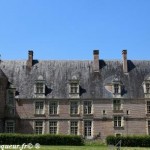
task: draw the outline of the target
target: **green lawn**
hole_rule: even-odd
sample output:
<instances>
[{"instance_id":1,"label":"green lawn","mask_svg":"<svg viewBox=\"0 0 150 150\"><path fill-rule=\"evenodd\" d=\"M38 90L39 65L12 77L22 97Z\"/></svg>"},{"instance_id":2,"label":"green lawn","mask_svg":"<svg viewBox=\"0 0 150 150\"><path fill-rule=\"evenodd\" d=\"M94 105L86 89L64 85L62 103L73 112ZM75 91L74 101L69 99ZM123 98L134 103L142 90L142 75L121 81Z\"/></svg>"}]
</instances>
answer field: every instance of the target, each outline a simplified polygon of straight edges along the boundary
<instances>
[{"instance_id":1,"label":"green lawn","mask_svg":"<svg viewBox=\"0 0 150 150\"><path fill-rule=\"evenodd\" d=\"M109 150L109 149L107 146L40 146L42 147L38 150ZM135 148L137 147L129 148L124 147L120 149L123 150L150 150L150 148L137 148L139 147ZM112 149L110 149L110 150L114 150ZM38 149L33 149L36 150Z\"/></svg>"}]
</instances>

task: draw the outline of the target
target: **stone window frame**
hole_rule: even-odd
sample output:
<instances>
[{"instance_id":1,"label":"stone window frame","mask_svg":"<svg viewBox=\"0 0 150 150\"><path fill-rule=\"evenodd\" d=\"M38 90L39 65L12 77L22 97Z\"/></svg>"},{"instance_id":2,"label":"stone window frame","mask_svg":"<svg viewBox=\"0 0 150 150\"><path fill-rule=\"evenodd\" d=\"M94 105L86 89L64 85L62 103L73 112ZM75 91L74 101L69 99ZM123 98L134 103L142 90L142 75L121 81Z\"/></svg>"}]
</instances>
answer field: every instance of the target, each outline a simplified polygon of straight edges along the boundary
<instances>
[{"instance_id":1,"label":"stone window frame","mask_svg":"<svg viewBox=\"0 0 150 150\"><path fill-rule=\"evenodd\" d=\"M147 114L150 114L150 101L146 101L146 109L147 107L146 111L147 109Z\"/></svg>"},{"instance_id":2,"label":"stone window frame","mask_svg":"<svg viewBox=\"0 0 150 150\"><path fill-rule=\"evenodd\" d=\"M13 120L6 120L5 123L5 132L8 133L15 133L15 121ZM8 124L8 123L12 123L12 126L10 127L9 128L13 128L11 130L13 131L11 132L8 131Z\"/></svg>"},{"instance_id":3,"label":"stone window frame","mask_svg":"<svg viewBox=\"0 0 150 150\"><path fill-rule=\"evenodd\" d=\"M147 120L147 134L150 135L150 120Z\"/></svg>"},{"instance_id":4,"label":"stone window frame","mask_svg":"<svg viewBox=\"0 0 150 150\"><path fill-rule=\"evenodd\" d=\"M45 121L41 120L35 120L33 123L34 134L39 134L44 134L45 126ZM42 127L42 132L41 133L37 132L39 133L36 132L36 127L41 128ZM36 125L37 122L42 122L42 126L37 126ZM39 129L38 128L38 130L39 130Z\"/></svg>"},{"instance_id":5,"label":"stone window frame","mask_svg":"<svg viewBox=\"0 0 150 150\"><path fill-rule=\"evenodd\" d=\"M123 128L124 126L124 117L120 115L114 115L113 118L113 124L114 128Z\"/></svg>"},{"instance_id":6,"label":"stone window frame","mask_svg":"<svg viewBox=\"0 0 150 150\"><path fill-rule=\"evenodd\" d=\"M80 82L77 78L76 76L73 76L71 80L70 79L68 84L69 90L69 97L72 98L79 98L80 96ZM74 86L72 87L72 84ZM74 88L75 89L71 89L73 88ZM76 87L75 85L76 83Z\"/></svg>"},{"instance_id":7,"label":"stone window frame","mask_svg":"<svg viewBox=\"0 0 150 150\"><path fill-rule=\"evenodd\" d=\"M92 139L93 135L93 120L86 119L88 120L84 120L84 133L84 137L88 139ZM91 127L90 132L92 133L88 136L85 135L86 134L85 131L85 127L89 127L85 125L85 122L91 122L91 124L90 129ZM89 131L88 128L87 131Z\"/></svg>"},{"instance_id":8,"label":"stone window frame","mask_svg":"<svg viewBox=\"0 0 150 150\"><path fill-rule=\"evenodd\" d=\"M123 109L123 104L122 99L116 98L114 98L112 104L113 102L113 111L122 111ZM119 101L119 103L114 103L114 101ZM119 107L119 109L115 109L118 108ZM116 106L115 107L115 105L116 105Z\"/></svg>"},{"instance_id":9,"label":"stone window frame","mask_svg":"<svg viewBox=\"0 0 150 150\"><path fill-rule=\"evenodd\" d=\"M49 115L58 115L59 113L59 101L57 100L51 100L53 101L49 101ZM50 113L50 108L51 110L50 106L51 108L50 103L56 103L56 106L57 108L53 108L53 113ZM55 109L56 109L56 113L55 114Z\"/></svg>"},{"instance_id":10,"label":"stone window frame","mask_svg":"<svg viewBox=\"0 0 150 150\"><path fill-rule=\"evenodd\" d=\"M46 90L45 80L43 79L43 76L40 75L37 80L36 79L34 84L34 94L35 94L36 98L45 98L45 90ZM37 91L37 85L39 85L39 87L38 86L39 90ZM41 89L43 89L42 91ZM40 86L41 86L41 87ZM41 89L40 89L41 88ZM39 92L40 91L40 92Z\"/></svg>"},{"instance_id":11,"label":"stone window frame","mask_svg":"<svg viewBox=\"0 0 150 150\"><path fill-rule=\"evenodd\" d=\"M37 115L44 115L45 113L45 101L43 100L35 100L34 103L34 114ZM39 113L37 113L36 107L36 103L43 103L43 108L42 113L40 110L39 108Z\"/></svg>"},{"instance_id":12,"label":"stone window frame","mask_svg":"<svg viewBox=\"0 0 150 150\"><path fill-rule=\"evenodd\" d=\"M58 134L59 124L58 120L49 120L49 134ZM56 123L56 125L51 125L51 123ZM51 130L51 129L53 129ZM50 128L51 128L51 129ZM52 132L51 132L52 131Z\"/></svg>"},{"instance_id":13,"label":"stone window frame","mask_svg":"<svg viewBox=\"0 0 150 150\"><path fill-rule=\"evenodd\" d=\"M79 135L79 120L70 120L69 124L70 124L70 132L69 132L70 135ZM72 125L72 123L77 123L77 125ZM76 131L74 132L74 131ZM73 132L72 132L73 131ZM74 133L73 132L74 132ZM75 133L76 132L76 133Z\"/></svg>"},{"instance_id":14,"label":"stone window frame","mask_svg":"<svg viewBox=\"0 0 150 150\"><path fill-rule=\"evenodd\" d=\"M84 100L83 103L83 114L85 115L89 115L93 114L93 100ZM90 112L85 113L85 102L91 102L91 112L89 113ZM89 112L89 109L88 110Z\"/></svg>"},{"instance_id":15,"label":"stone window frame","mask_svg":"<svg viewBox=\"0 0 150 150\"><path fill-rule=\"evenodd\" d=\"M80 107L79 109L80 106L79 101L75 100L70 100L70 106L69 104L70 108L69 111L70 115L79 115ZM77 103L77 112L76 113L72 113L72 110L71 103L75 103L73 102Z\"/></svg>"}]
</instances>

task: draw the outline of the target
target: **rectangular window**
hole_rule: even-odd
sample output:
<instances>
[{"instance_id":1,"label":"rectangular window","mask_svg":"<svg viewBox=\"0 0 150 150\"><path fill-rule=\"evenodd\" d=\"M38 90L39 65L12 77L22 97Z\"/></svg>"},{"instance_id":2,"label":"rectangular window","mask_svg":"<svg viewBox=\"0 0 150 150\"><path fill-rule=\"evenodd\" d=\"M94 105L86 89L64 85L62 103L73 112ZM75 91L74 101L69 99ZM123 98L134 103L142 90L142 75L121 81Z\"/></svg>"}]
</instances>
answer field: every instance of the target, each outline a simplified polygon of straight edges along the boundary
<instances>
[{"instance_id":1,"label":"rectangular window","mask_svg":"<svg viewBox=\"0 0 150 150\"><path fill-rule=\"evenodd\" d=\"M147 101L147 113L150 113L150 101Z\"/></svg>"},{"instance_id":2,"label":"rectangular window","mask_svg":"<svg viewBox=\"0 0 150 150\"><path fill-rule=\"evenodd\" d=\"M119 93L119 84L114 84L114 93L117 94Z\"/></svg>"},{"instance_id":3,"label":"rectangular window","mask_svg":"<svg viewBox=\"0 0 150 150\"><path fill-rule=\"evenodd\" d=\"M49 133L52 134L57 134L57 121L49 121Z\"/></svg>"},{"instance_id":4,"label":"rectangular window","mask_svg":"<svg viewBox=\"0 0 150 150\"><path fill-rule=\"evenodd\" d=\"M120 116L114 116L114 127L122 127L122 117Z\"/></svg>"},{"instance_id":5,"label":"rectangular window","mask_svg":"<svg viewBox=\"0 0 150 150\"><path fill-rule=\"evenodd\" d=\"M7 133L14 133L15 129L15 125L14 121L7 121L5 125L6 134Z\"/></svg>"},{"instance_id":6,"label":"rectangular window","mask_svg":"<svg viewBox=\"0 0 150 150\"><path fill-rule=\"evenodd\" d=\"M73 95L74 94L78 93L78 83L71 83L70 86L70 91Z\"/></svg>"},{"instance_id":7,"label":"rectangular window","mask_svg":"<svg viewBox=\"0 0 150 150\"><path fill-rule=\"evenodd\" d=\"M92 128L92 121L84 121L84 135L85 137L89 137L92 136L92 132L91 134Z\"/></svg>"},{"instance_id":8,"label":"rectangular window","mask_svg":"<svg viewBox=\"0 0 150 150\"><path fill-rule=\"evenodd\" d=\"M78 102L76 101L71 101L70 104L70 114L78 114Z\"/></svg>"},{"instance_id":9,"label":"rectangular window","mask_svg":"<svg viewBox=\"0 0 150 150\"><path fill-rule=\"evenodd\" d=\"M71 121L70 124L70 134L77 135L78 135L78 121Z\"/></svg>"},{"instance_id":10,"label":"rectangular window","mask_svg":"<svg viewBox=\"0 0 150 150\"><path fill-rule=\"evenodd\" d=\"M58 114L58 102L54 101L56 102L52 101L54 102L50 102L49 105L49 113L50 115L54 115Z\"/></svg>"},{"instance_id":11,"label":"rectangular window","mask_svg":"<svg viewBox=\"0 0 150 150\"><path fill-rule=\"evenodd\" d=\"M150 119L148 122L148 135L150 135Z\"/></svg>"},{"instance_id":12,"label":"rectangular window","mask_svg":"<svg viewBox=\"0 0 150 150\"><path fill-rule=\"evenodd\" d=\"M84 114L91 114L92 112L92 101L84 101Z\"/></svg>"},{"instance_id":13,"label":"rectangular window","mask_svg":"<svg viewBox=\"0 0 150 150\"><path fill-rule=\"evenodd\" d=\"M146 93L150 93L150 83L146 83Z\"/></svg>"},{"instance_id":14,"label":"rectangular window","mask_svg":"<svg viewBox=\"0 0 150 150\"><path fill-rule=\"evenodd\" d=\"M36 93L43 93L44 84L42 83L36 83Z\"/></svg>"},{"instance_id":15,"label":"rectangular window","mask_svg":"<svg viewBox=\"0 0 150 150\"><path fill-rule=\"evenodd\" d=\"M43 121L35 121L35 133L38 134L42 134L43 132Z\"/></svg>"},{"instance_id":16,"label":"rectangular window","mask_svg":"<svg viewBox=\"0 0 150 150\"><path fill-rule=\"evenodd\" d=\"M9 90L8 91L8 104L12 104L13 106L14 102L14 95L13 91Z\"/></svg>"},{"instance_id":17,"label":"rectangular window","mask_svg":"<svg viewBox=\"0 0 150 150\"><path fill-rule=\"evenodd\" d=\"M121 100L113 100L113 110L117 110L115 111L121 110Z\"/></svg>"},{"instance_id":18,"label":"rectangular window","mask_svg":"<svg viewBox=\"0 0 150 150\"><path fill-rule=\"evenodd\" d=\"M44 114L44 102L35 102L35 114Z\"/></svg>"}]
</instances>

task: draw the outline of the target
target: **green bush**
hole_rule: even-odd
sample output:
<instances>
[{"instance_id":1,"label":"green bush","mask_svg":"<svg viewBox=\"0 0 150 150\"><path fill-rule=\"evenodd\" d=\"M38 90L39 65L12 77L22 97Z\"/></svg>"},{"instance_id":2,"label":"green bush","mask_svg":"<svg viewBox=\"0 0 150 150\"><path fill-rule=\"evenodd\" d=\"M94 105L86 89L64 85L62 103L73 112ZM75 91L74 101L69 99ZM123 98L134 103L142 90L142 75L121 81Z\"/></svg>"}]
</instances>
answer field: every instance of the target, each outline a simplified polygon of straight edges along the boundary
<instances>
[{"instance_id":1,"label":"green bush","mask_svg":"<svg viewBox=\"0 0 150 150\"><path fill-rule=\"evenodd\" d=\"M108 136L106 139L107 145L116 145L121 139L121 146L134 147L150 147L150 136L122 136L118 137L114 136Z\"/></svg>"},{"instance_id":2,"label":"green bush","mask_svg":"<svg viewBox=\"0 0 150 150\"><path fill-rule=\"evenodd\" d=\"M44 135L25 134L0 134L0 145L20 145L24 143L28 144L29 143L35 144L38 143L42 145L78 145L76 146L84 145L84 141L83 140L80 136L68 135L52 135L48 134Z\"/></svg>"}]
</instances>

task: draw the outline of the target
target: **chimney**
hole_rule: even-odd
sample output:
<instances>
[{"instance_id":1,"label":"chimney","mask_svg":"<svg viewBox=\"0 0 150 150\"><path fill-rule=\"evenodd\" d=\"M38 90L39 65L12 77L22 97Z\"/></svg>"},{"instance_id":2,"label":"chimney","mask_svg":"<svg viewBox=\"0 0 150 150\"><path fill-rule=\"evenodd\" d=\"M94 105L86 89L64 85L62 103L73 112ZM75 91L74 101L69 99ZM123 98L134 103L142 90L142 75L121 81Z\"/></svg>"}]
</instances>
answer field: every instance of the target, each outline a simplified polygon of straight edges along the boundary
<instances>
[{"instance_id":1,"label":"chimney","mask_svg":"<svg viewBox=\"0 0 150 150\"><path fill-rule=\"evenodd\" d=\"M94 58L94 62L93 66L94 72L99 72L99 50L94 50L93 53Z\"/></svg>"},{"instance_id":2,"label":"chimney","mask_svg":"<svg viewBox=\"0 0 150 150\"><path fill-rule=\"evenodd\" d=\"M127 58L127 50L123 50L122 52L123 62L123 71L124 73L128 73L128 69Z\"/></svg>"},{"instance_id":3,"label":"chimney","mask_svg":"<svg viewBox=\"0 0 150 150\"><path fill-rule=\"evenodd\" d=\"M28 53L28 54L27 66L30 70L32 68L33 64L33 51L29 50Z\"/></svg>"}]
</instances>

